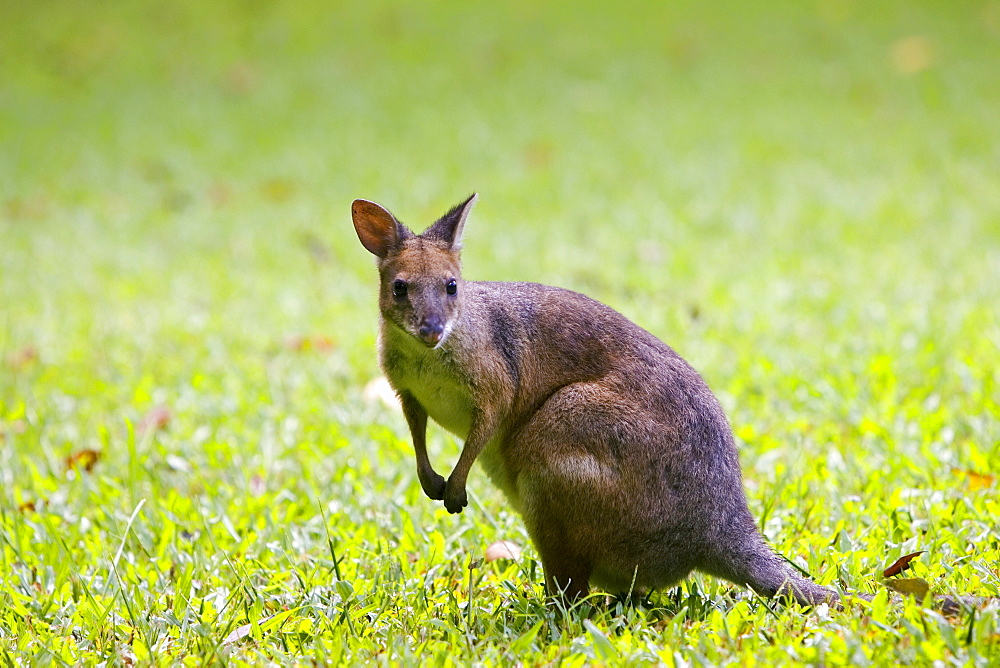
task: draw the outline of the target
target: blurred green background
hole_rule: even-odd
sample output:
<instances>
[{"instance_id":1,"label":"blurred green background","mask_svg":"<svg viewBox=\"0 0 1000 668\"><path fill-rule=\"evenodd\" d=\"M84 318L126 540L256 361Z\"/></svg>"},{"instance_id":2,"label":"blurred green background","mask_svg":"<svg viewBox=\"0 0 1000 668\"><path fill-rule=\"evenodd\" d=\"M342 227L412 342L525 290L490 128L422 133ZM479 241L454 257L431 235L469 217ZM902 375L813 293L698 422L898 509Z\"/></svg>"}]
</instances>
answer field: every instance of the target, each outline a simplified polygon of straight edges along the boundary
<instances>
[{"instance_id":1,"label":"blurred green background","mask_svg":"<svg viewBox=\"0 0 1000 668\"><path fill-rule=\"evenodd\" d=\"M806 3L647 4L428 3L419 7L346 3L5 3L0 47L2 171L5 234L16 237L4 257L16 270L57 273L62 248L95 255L93 264L154 273L146 261L117 257L118 242L138 241L137 255L158 265L160 280L204 271L199 255L247 249L250 264L307 229L346 263L355 262L345 204L358 195L382 201L419 227L472 189L484 193L469 255L501 258L512 274L564 280L631 259L649 262L661 285L706 273L715 253L738 250L750 264L789 250L841 264L818 246L889 255L913 236L938 236L951 247L996 240L997 182L1000 11L996 3L870 3L824 0ZM21 236L33 237L31 266L17 266ZM650 240L647 257L619 240ZM303 258L282 252L284 261L299 266ZM73 281L84 289L91 277L85 272Z\"/></svg>"},{"instance_id":2,"label":"blurred green background","mask_svg":"<svg viewBox=\"0 0 1000 668\"><path fill-rule=\"evenodd\" d=\"M879 412L908 399L945 405L936 422L976 439L995 462L1000 285L1000 2L878 3L822 0L808 3L515 3L421 4L212 2L4 3L0 16L0 345L7 358L0 399L12 415L25 403L45 414L63 393L76 398L68 432L96 442L101 425L139 418L151 403L177 404L199 377L218 396L260 414L256 401L276 401L275 384L294 384L282 407L293 414L308 404L328 421L397 419L353 414L361 387L375 376L375 274L349 223L348 206L356 196L380 201L418 230L475 189L483 195L466 234L466 277L547 282L583 291L607 302L669 342L706 374L738 425L788 421L893 421ZM320 337L327 355L275 368L275 352L302 338ZM51 425L27 440L55 453L75 447ZM201 398L180 416L198 424ZM944 452L958 466L969 455L957 447ZM987 429L969 425L986 414Z\"/></svg>"},{"instance_id":3,"label":"blurred green background","mask_svg":"<svg viewBox=\"0 0 1000 668\"><path fill-rule=\"evenodd\" d=\"M427 3L202 1L94 2L0 2L0 517L5 647L66 649L63 661L111 660L118 644L171 642L177 656L213 657L233 627L306 601L317 643L355 643L330 626L341 593L370 646L345 650L370 659L405 639L431 633L424 617L459 620L438 640L449 657L472 609L455 607L469 555L497 537L527 543L520 525L478 472L470 479L471 510L454 518L420 495L404 422L365 388L375 379L376 274L350 223L349 202L359 197L381 202L418 231L474 190L482 195L466 231L466 278L542 281L586 292L619 310L675 347L704 374L725 405L739 438L751 505L770 541L825 583L870 591L869 577L901 553L925 548L928 578L960 591L996 593L995 489L1000 453L1000 1L571 2ZM790 635L808 657L819 644L756 607L767 638L751 649L683 618L650 641L714 664L713 652L784 652ZM531 582L528 568L484 573L482 606L519 605L515 588ZM479 626L467 659L509 660L505 629ZM879 626L849 630L847 644L903 662ZM80 601L81 582L154 615L122 626L130 611ZM370 627L365 606L417 606L425 611ZM449 470L458 445L432 428L432 454L439 470ZM107 634L103 645L65 639L69 626ZM101 454L91 473L77 473L72 456L90 448ZM120 544L124 558L116 586L100 585ZM327 591L335 544L345 588ZM246 645L273 660L277 642ZM996 615L979 621L989 639ZM537 660L559 658L542 643ZM850 648L831 662L857 659Z\"/></svg>"},{"instance_id":4,"label":"blurred green background","mask_svg":"<svg viewBox=\"0 0 1000 668\"><path fill-rule=\"evenodd\" d=\"M362 377L374 374L374 275L349 223L348 204L357 196L380 201L418 230L474 189L483 195L467 235L469 277L550 282L590 293L632 316L723 380L736 359L769 344L800 376L832 372L861 340L885 350L984 345L958 335L967 319L995 361L1000 268L1000 83L1000 3L879 3L821 0L807 3L514 3L422 4L212 2L4 3L0 11L0 301L0 342L7 351L34 345L52 363L132 348L135 356L192 358L189 344L213 332L229 347L264 345L289 334L323 330ZM755 328L762 341L740 340Z\"/></svg>"}]
</instances>

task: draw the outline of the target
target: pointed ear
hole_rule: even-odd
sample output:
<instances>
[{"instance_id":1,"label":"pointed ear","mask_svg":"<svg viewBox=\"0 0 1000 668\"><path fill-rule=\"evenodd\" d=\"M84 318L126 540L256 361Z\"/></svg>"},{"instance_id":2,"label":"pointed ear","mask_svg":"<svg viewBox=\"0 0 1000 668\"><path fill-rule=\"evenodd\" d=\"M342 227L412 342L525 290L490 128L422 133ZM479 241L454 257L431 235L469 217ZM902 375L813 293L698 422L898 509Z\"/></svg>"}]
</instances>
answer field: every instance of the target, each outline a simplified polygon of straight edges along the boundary
<instances>
[{"instance_id":1,"label":"pointed ear","mask_svg":"<svg viewBox=\"0 0 1000 668\"><path fill-rule=\"evenodd\" d=\"M362 244L365 248L378 257L383 258L404 239L408 236L406 228L396 220L390 212L376 203L358 198L352 205L352 216L355 229Z\"/></svg>"},{"instance_id":2,"label":"pointed ear","mask_svg":"<svg viewBox=\"0 0 1000 668\"><path fill-rule=\"evenodd\" d=\"M465 222L478 196L475 192L464 202L454 207L423 233L423 237L445 241L453 249L458 251L461 247L461 239Z\"/></svg>"}]
</instances>

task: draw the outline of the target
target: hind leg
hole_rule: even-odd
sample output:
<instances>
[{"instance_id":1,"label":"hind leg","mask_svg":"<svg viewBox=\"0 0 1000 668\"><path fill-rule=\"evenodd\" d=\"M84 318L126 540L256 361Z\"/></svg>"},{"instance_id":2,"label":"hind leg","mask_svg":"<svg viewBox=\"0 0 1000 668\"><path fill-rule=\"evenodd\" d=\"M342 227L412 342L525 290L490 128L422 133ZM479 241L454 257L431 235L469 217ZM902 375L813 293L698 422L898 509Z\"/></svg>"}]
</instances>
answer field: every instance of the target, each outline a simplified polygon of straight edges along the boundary
<instances>
[{"instance_id":1,"label":"hind leg","mask_svg":"<svg viewBox=\"0 0 1000 668\"><path fill-rule=\"evenodd\" d=\"M650 478L657 477L634 451L634 443L645 438L637 425L643 423L634 404L623 404L620 395L597 383L580 383L559 390L507 441L504 457L514 498L545 569L547 593L570 603L588 594L591 581L604 588L628 590L638 567L648 549L641 535L652 512L649 489L642 489ZM662 510L663 502L656 502L656 511Z\"/></svg>"},{"instance_id":2,"label":"hind leg","mask_svg":"<svg viewBox=\"0 0 1000 668\"><path fill-rule=\"evenodd\" d=\"M542 562L545 578L546 593L548 597L556 597L566 605L570 605L588 594L592 565L585 556L577 553L571 545L569 537L559 524L551 518L541 518L536 514L533 521L527 522L530 535Z\"/></svg>"}]
</instances>

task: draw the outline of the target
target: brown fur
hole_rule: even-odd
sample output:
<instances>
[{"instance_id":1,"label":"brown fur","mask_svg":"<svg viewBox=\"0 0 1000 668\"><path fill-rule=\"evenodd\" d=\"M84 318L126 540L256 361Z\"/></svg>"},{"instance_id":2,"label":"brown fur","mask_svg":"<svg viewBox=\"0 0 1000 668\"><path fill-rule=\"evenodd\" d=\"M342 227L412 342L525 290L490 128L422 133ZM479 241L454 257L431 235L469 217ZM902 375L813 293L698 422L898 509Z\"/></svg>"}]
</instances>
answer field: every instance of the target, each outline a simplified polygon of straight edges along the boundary
<instances>
[{"instance_id":1,"label":"brown fur","mask_svg":"<svg viewBox=\"0 0 1000 668\"><path fill-rule=\"evenodd\" d=\"M460 277L459 243L474 195L417 236L377 204L357 199L352 208L354 225L363 245L377 256L380 276L380 363L401 401L413 437L420 483L426 494L457 514L467 505L466 480L476 459L521 515L544 566L547 591L575 600L594 584L613 592L666 587L697 569L750 587L767 597L785 593L808 605L836 598L836 594L805 579L766 546L747 507L733 435L721 407L698 373L666 344L606 306L571 291L529 283L464 282ZM425 433L428 416L466 441L460 458L447 480L435 472L426 453Z\"/></svg>"}]
</instances>

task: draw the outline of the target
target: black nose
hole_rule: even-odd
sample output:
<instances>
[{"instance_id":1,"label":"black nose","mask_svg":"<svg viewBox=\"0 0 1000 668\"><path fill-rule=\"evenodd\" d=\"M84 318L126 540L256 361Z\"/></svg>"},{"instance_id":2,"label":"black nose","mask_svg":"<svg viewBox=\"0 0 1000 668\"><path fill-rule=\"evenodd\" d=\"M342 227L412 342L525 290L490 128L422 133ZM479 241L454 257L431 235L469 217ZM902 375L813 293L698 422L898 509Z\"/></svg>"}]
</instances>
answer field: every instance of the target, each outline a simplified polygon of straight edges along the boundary
<instances>
[{"instance_id":1,"label":"black nose","mask_svg":"<svg viewBox=\"0 0 1000 668\"><path fill-rule=\"evenodd\" d=\"M438 320L433 321L426 321L421 324L418 330L419 337L426 345L436 345L442 339L444 327Z\"/></svg>"}]
</instances>

